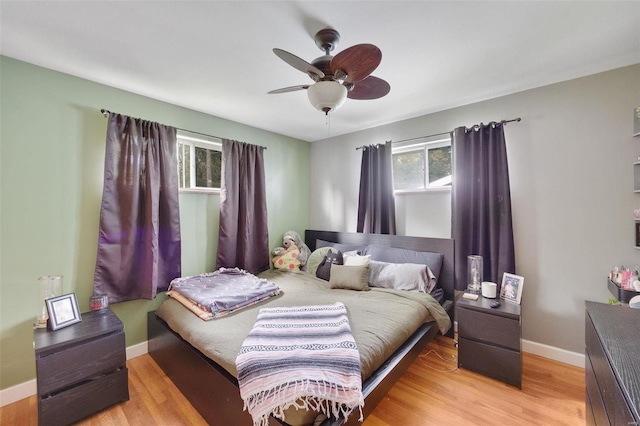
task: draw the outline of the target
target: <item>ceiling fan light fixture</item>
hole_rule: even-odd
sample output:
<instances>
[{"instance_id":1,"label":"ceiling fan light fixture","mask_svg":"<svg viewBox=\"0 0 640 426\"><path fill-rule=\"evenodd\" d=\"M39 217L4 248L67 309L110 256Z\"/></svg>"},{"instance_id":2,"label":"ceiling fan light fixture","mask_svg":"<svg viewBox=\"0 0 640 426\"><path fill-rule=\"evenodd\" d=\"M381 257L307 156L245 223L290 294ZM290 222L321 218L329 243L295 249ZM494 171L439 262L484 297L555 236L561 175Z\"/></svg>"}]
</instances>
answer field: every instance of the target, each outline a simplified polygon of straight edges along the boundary
<instances>
[{"instance_id":1,"label":"ceiling fan light fixture","mask_svg":"<svg viewBox=\"0 0 640 426\"><path fill-rule=\"evenodd\" d=\"M328 114L328 112L336 110L342 106L347 97L347 88L341 84L335 81L319 81L312 85L307 90L308 98L313 107Z\"/></svg>"},{"instance_id":2,"label":"ceiling fan light fixture","mask_svg":"<svg viewBox=\"0 0 640 426\"><path fill-rule=\"evenodd\" d=\"M314 38L318 47L325 53L310 63L282 49L274 48L273 52L281 59L294 68L307 74L315 83L311 85L301 85L269 91L269 94L283 93L300 90L307 90L309 100L313 107L325 113L325 115L340 108L347 98L361 100L378 99L388 94L390 90L389 84L385 81L371 75L381 62L383 54L379 48L371 44L358 44L345 49L334 56L330 54L340 39L340 35L335 29L326 28L319 31Z\"/></svg>"}]
</instances>

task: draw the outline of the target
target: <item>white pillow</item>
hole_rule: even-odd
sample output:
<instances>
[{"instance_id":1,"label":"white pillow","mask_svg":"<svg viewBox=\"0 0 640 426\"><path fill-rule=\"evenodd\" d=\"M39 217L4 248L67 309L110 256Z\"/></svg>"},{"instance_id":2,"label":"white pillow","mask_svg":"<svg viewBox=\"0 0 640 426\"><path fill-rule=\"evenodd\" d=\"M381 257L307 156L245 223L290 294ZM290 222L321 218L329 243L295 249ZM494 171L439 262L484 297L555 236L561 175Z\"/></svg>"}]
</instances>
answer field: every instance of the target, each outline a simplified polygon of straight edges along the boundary
<instances>
[{"instance_id":1,"label":"white pillow","mask_svg":"<svg viewBox=\"0 0 640 426\"><path fill-rule=\"evenodd\" d=\"M348 252L343 254L343 264L346 266L368 266L370 262L370 255L361 256L357 255L353 255Z\"/></svg>"},{"instance_id":2,"label":"white pillow","mask_svg":"<svg viewBox=\"0 0 640 426\"><path fill-rule=\"evenodd\" d=\"M406 263L400 264L374 261L370 261L369 268L368 286L394 289L398 290L417 291L423 292L428 294L433 290L436 284L436 279L429 267L423 264L416 264Z\"/></svg>"}]
</instances>

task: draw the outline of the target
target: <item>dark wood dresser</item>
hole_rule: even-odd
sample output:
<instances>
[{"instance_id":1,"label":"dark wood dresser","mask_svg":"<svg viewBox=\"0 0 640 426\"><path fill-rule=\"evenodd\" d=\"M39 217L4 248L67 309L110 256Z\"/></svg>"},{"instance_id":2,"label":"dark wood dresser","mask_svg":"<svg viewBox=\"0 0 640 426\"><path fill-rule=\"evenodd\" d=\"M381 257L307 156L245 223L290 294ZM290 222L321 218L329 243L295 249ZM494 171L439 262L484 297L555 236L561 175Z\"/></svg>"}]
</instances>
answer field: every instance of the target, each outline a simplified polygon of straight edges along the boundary
<instances>
[{"instance_id":1,"label":"dark wood dresser","mask_svg":"<svg viewBox=\"0 0 640 426\"><path fill-rule=\"evenodd\" d=\"M522 368L521 331L521 312L520 305L497 299L486 299L481 296L476 301L460 298L456 302L456 317L458 324L458 366L493 378L521 388ZM497 308L491 308L490 303L496 300L500 301L501 305Z\"/></svg>"},{"instance_id":2,"label":"dark wood dresser","mask_svg":"<svg viewBox=\"0 0 640 426\"><path fill-rule=\"evenodd\" d=\"M588 425L640 425L640 310L616 305L610 305L586 301L585 337L586 415Z\"/></svg>"},{"instance_id":3,"label":"dark wood dresser","mask_svg":"<svg viewBox=\"0 0 640 426\"><path fill-rule=\"evenodd\" d=\"M82 314L82 322L54 331L43 329L34 329L34 343L36 363L38 402L38 425L67 425L114 404L129 399L128 386L128 374L126 365L125 337L123 324L110 309Z\"/></svg>"}]
</instances>

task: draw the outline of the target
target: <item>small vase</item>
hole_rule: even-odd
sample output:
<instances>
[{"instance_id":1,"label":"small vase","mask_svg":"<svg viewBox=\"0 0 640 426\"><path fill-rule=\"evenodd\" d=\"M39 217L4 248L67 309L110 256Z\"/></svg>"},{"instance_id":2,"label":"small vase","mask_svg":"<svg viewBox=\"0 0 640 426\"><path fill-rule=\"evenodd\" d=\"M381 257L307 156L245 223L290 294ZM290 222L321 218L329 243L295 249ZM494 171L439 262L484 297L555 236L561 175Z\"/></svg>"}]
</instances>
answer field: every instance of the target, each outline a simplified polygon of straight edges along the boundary
<instances>
[{"instance_id":1,"label":"small vase","mask_svg":"<svg viewBox=\"0 0 640 426\"><path fill-rule=\"evenodd\" d=\"M62 295L63 275L54 275L52 276L42 276L37 279L38 283L37 302L38 307L35 324L35 328L47 328L48 312L46 304L46 299Z\"/></svg>"}]
</instances>

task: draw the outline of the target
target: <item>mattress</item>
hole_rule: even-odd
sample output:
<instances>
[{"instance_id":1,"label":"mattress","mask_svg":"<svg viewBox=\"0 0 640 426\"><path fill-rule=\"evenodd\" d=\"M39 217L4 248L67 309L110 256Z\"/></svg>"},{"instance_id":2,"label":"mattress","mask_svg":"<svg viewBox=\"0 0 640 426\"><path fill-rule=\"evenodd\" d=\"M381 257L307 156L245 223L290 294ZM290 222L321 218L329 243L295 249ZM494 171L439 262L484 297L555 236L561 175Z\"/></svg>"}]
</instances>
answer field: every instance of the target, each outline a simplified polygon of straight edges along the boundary
<instances>
[{"instance_id":1,"label":"mattress","mask_svg":"<svg viewBox=\"0 0 640 426\"><path fill-rule=\"evenodd\" d=\"M244 340L251 329L261 308L285 306L323 305L341 302L347 307L352 332L360 353L363 381L367 378L409 337L425 322L435 321L443 335L451 326L449 316L435 299L424 293L375 288L365 291L330 289L327 282L304 272L272 270L259 275L280 286L281 294L266 301L220 318L205 322L178 302L169 298L157 309L156 314L184 339L235 377L237 373L235 361Z\"/></svg>"}]
</instances>

